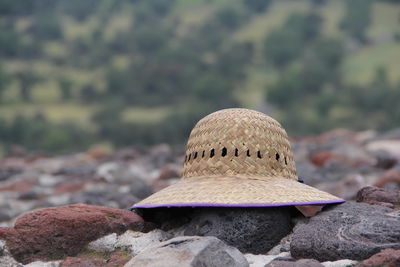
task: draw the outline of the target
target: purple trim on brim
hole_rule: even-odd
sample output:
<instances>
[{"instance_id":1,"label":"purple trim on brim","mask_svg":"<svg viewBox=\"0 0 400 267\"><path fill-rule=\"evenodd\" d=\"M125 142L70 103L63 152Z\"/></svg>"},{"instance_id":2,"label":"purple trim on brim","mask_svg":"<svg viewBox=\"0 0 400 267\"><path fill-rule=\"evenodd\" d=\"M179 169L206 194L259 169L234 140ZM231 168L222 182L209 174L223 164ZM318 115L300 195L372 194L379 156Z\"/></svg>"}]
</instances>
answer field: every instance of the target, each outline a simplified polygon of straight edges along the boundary
<instances>
[{"instance_id":1,"label":"purple trim on brim","mask_svg":"<svg viewBox=\"0 0 400 267\"><path fill-rule=\"evenodd\" d=\"M149 208L172 207L270 207L289 206L312 205L323 205L327 204L342 203L346 201L342 199L337 199L335 200L318 201L304 202L292 202L270 203L236 203L232 204L224 203L177 203L155 204L135 204L130 208Z\"/></svg>"}]
</instances>

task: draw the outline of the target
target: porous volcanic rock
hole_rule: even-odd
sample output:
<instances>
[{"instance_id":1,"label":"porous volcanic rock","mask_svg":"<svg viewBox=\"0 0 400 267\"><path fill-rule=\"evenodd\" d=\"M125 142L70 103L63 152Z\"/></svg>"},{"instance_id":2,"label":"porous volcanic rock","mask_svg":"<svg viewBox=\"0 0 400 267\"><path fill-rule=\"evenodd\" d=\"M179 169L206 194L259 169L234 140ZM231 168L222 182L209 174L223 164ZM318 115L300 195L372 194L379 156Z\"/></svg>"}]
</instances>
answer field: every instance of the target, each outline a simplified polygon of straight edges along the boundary
<instances>
[{"instance_id":1,"label":"porous volcanic rock","mask_svg":"<svg viewBox=\"0 0 400 267\"><path fill-rule=\"evenodd\" d=\"M206 266L218 266L241 267L247 267L249 265L246 259L236 248L228 246L222 241L214 237L202 237L194 236L192 237L177 237L161 243L157 246L144 251L136 256L125 265L127 267L134 267L138 266L145 267L155 266L159 267L182 266L191 266L195 267Z\"/></svg>"},{"instance_id":2,"label":"porous volcanic rock","mask_svg":"<svg viewBox=\"0 0 400 267\"><path fill-rule=\"evenodd\" d=\"M394 210L389 208L361 203L351 202L347 202L342 204L333 206L312 218L306 223L298 224L294 229L291 245L291 255L295 258L312 258L321 261L332 261L342 259L346 259L363 260L386 248L400 249L400 210Z\"/></svg>"},{"instance_id":3,"label":"porous volcanic rock","mask_svg":"<svg viewBox=\"0 0 400 267\"><path fill-rule=\"evenodd\" d=\"M273 247L278 244L281 239L291 232L291 220L290 209L285 207L273 208L207 208L198 208L194 213L192 220L186 227L183 235L214 236L224 241L229 245L236 247L243 253L262 254L267 252Z\"/></svg>"},{"instance_id":4,"label":"porous volcanic rock","mask_svg":"<svg viewBox=\"0 0 400 267\"><path fill-rule=\"evenodd\" d=\"M400 191L396 190L390 190L382 188L380 188L372 186L368 186L363 188L357 193L357 198L356 198L358 202L364 202L370 204L383 205L381 206L393 207L396 205L400 205Z\"/></svg>"},{"instance_id":5,"label":"porous volcanic rock","mask_svg":"<svg viewBox=\"0 0 400 267\"><path fill-rule=\"evenodd\" d=\"M13 228L9 227L0 227L0 239L5 240L10 251L14 258L18 261L25 264L37 260L51 260L60 259L66 256L73 256L80 252L84 246L90 242L110 233L116 233L120 234L129 229L133 230L142 231L150 230L151 226L143 221L141 217L127 210L81 204L41 209L25 214L17 219Z\"/></svg>"},{"instance_id":6,"label":"porous volcanic rock","mask_svg":"<svg viewBox=\"0 0 400 267\"><path fill-rule=\"evenodd\" d=\"M400 250L390 249L385 249L369 258L369 259L365 260L358 265L356 266L359 267L380 267L384 266L391 267L395 267L400 266Z\"/></svg>"}]
</instances>

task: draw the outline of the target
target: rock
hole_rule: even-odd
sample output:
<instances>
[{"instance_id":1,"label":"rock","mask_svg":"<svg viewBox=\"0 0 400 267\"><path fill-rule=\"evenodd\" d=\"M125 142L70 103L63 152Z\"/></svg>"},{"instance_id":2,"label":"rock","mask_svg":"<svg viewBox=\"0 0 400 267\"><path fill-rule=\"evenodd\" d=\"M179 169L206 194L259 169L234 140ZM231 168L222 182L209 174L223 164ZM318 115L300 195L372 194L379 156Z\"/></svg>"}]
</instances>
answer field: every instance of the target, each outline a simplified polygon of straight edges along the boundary
<instances>
[{"instance_id":1,"label":"rock","mask_svg":"<svg viewBox=\"0 0 400 267\"><path fill-rule=\"evenodd\" d=\"M56 186L54 189L54 193L57 194L74 193L82 191L85 185L85 183L81 181L68 181Z\"/></svg>"},{"instance_id":2,"label":"rock","mask_svg":"<svg viewBox=\"0 0 400 267\"><path fill-rule=\"evenodd\" d=\"M279 260L275 260L264 266L267 267L323 267L323 265L317 261L313 259L301 259L297 261L289 261Z\"/></svg>"},{"instance_id":3,"label":"rock","mask_svg":"<svg viewBox=\"0 0 400 267\"><path fill-rule=\"evenodd\" d=\"M160 168L166 164L167 162L171 162L173 159L172 155L173 157L172 149L169 145L165 144L159 144L161 145L154 146L150 149L149 154L156 168Z\"/></svg>"},{"instance_id":4,"label":"rock","mask_svg":"<svg viewBox=\"0 0 400 267\"><path fill-rule=\"evenodd\" d=\"M145 250L159 245L161 241L166 241L172 237L171 235L159 229L156 229L152 231L145 234L140 232L128 231L118 237L118 240L115 247L125 250L129 252L133 255L139 254L141 252Z\"/></svg>"},{"instance_id":5,"label":"rock","mask_svg":"<svg viewBox=\"0 0 400 267\"><path fill-rule=\"evenodd\" d=\"M357 196L356 198L357 202L362 202L370 204L374 204L381 205L394 208L394 205L400 205L400 191L394 191L376 187L371 186L367 186L358 191Z\"/></svg>"},{"instance_id":6,"label":"rock","mask_svg":"<svg viewBox=\"0 0 400 267\"><path fill-rule=\"evenodd\" d=\"M161 180L165 180L173 178L179 178L181 169L178 166L169 164L169 165L164 166L160 171L160 173L158 179Z\"/></svg>"},{"instance_id":7,"label":"rock","mask_svg":"<svg viewBox=\"0 0 400 267\"><path fill-rule=\"evenodd\" d=\"M80 256L82 257L67 257L63 263L61 267L110 267L123 266L132 258L124 254L126 253L116 251L110 255L104 255L98 254L100 255L94 256L89 254L88 257Z\"/></svg>"},{"instance_id":8,"label":"rock","mask_svg":"<svg viewBox=\"0 0 400 267\"><path fill-rule=\"evenodd\" d=\"M284 252L277 255L262 255L246 254L244 255L249 264L250 267L264 267L264 266L272 261L277 258L287 257L291 255L290 254L286 252Z\"/></svg>"},{"instance_id":9,"label":"rock","mask_svg":"<svg viewBox=\"0 0 400 267\"><path fill-rule=\"evenodd\" d=\"M326 183L322 183L315 186L317 188L321 190L332 194L338 197L345 199L354 199L356 195L356 192L366 185L365 179L362 175L358 174L354 174L352 175L348 175L344 178L338 181L334 182Z\"/></svg>"},{"instance_id":10,"label":"rock","mask_svg":"<svg viewBox=\"0 0 400 267\"><path fill-rule=\"evenodd\" d=\"M321 261L333 261L343 259L349 259L360 260L365 259L385 248L391 248L400 249L400 210L395 210L379 206L374 206L363 203L347 202L342 204L332 206L316 216L312 217L307 223L297 224L294 230L291 245L291 255L295 258L312 258Z\"/></svg>"},{"instance_id":11,"label":"rock","mask_svg":"<svg viewBox=\"0 0 400 267\"><path fill-rule=\"evenodd\" d=\"M24 267L57 267L61 266L61 261L41 262L43 261L37 261L24 265Z\"/></svg>"},{"instance_id":12,"label":"rock","mask_svg":"<svg viewBox=\"0 0 400 267\"><path fill-rule=\"evenodd\" d=\"M400 140L375 140L377 141L373 141L369 142L366 146L367 151L375 152L382 151L390 154L396 157L396 158L400 158Z\"/></svg>"},{"instance_id":13,"label":"rock","mask_svg":"<svg viewBox=\"0 0 400 267\"><path fill-rule=\"evenodd\" d=\"M0 204L0 222L9 220L13 217L11 213L11 207L9 203L4 203Z\"/></svg>"},{"instance_id":14,"label":"rock","mask_svg":"<svg viewBox=\"0 0 400 267\"><path fill-rule=\"evenodd\" d=\"M319 212L321 211L324 206L325 205L298 205L300 206L295 206L297 210L298 210L306 217L310 217L314 216Z\"/></svg>"},{"instance_id":15,"label":"rock","mask_svg":"<svg viewBox=\"0 0 400 267\"><path fill-rule=\"evenodd\" d=\"M4 241L0 240L0 266L9 266L16 267L23 266L17 262L11 255Z\"/></svg>"},{"instance_id":16,"label":"rock","mask_svg":"<svg viewBox=\"0 0 400 267\"><path fill-rule=\"evenodd\" d=\"M320 167L324 166L326 162L330 160L335 159L342 157L343 156L330 152L332 151L320 151L311 155L310 160L315 166Z\"/></svg>"},{"instance_id":17,"label":"rock","mask_svg":"<svg viewBox=\"0 0 400 267\"><path fill-rule=\"evenodd\" d=\"M118 238L116 233L112 233L112 234L105 236L102 237L96 240L89 243L87 247L90 251L91 250L99 252L111 252L115 250L117 244Z\"/></svg>"},{"instance_id":18,"label":"rock","mask_svg":"<svg viewBox=\"0 0 400 267\"><path fill-rule=\"evenodd\" d=\"M86 151L86 155L97 161L102 160L110 156L111 152L110 149L107 148L103 146L97 145L94 146L90 148Z\"/></svg>"},{"instance_id":19,"label":"rock","mask_svg":"<svg viewBox=\"0 0 400 267\"><path fill-rule=\"evenodd\" d=\"M149 226L143 219L136 214L129 211L111 208L81 204L41 209L26 214L18 218L13 228L4 227L0 229L0 239L6 240L8 246L11 253L16 260L25 264L37 260L55 260L60 259L66 256L73 256L80 252L88 243L101 237L111 233L122 233L129 229L141 231L147 231Z\"/></svg>"},{"instance_id":20,"label":"rock","mask_svg":"<svg viewBox=\"0 0 400 267\"><path fill-rule=\"evenodd\" d=\"M381 266L395 267L400 266L400 250L390 249L385 249L380 252L367 259L360 263L357 267L383 267Z\"/></svg>"},{"instance_id":21,"label":"rock","mask_svg":"<svg viewBox=\"0 0 400 267\"><path fill-rule=\"evenodd\" d=\"M147 197L153 193L153 191L151 187L145 182L142 179L138 178L132 178L130 181L130 189L131 187L130 193L140 199L143 199Z\"/></svg>"},{"instance_id":22,"label":"rock","mask_svg":"<svg viewBox=\"0 0 400 267\"><path fill-rule=\"evenodd\" d=\"M268 251L267 255L277 255L283 252L289 252L290 250L290 246L292 235L293 234L289 234L281 240L279 244L274 247L269 251ZM292 224L294 224L293 222Z\"/></svg>"},{"instance_id":23,"label":"rock","mask_svg":"<svg viewBox=\"0 0 400 267\"><path fill-rule=\"evenodd\" d=\"M396 183L399 187L400 185L400 168L393 168L381 174L376 181L375 180L374 186L380 187L384 187L386 184L391 183Z\"/></svg>"},{"instance_id":24,"label":"rock","mask_svg":"<svg viewBox=\"0 0 400 267\"><path fill-rule=\"evenodd\" d=\"M381 151L379 151L372 154L375 154L376 162L376 167L379 168L385 169L389 169L393 167L398 163L398 159L394 156L386 152Z\"/></svg>"},{"instance_id":25,"label":"rock","mask_svg":"<svg viewBox=\"0 0 400 267\"><path fill-rule=\"evenodd\" d=\"M67 257L63 263L61 267L93 267L104 266L105 262L105 260L101 258L94 257L90 258L74 257Z\"/></svg>"},{"instance_id":26,"label":"rock","mask_svg":"<svg viewBox=\"0 0 400 267\"><path fill-rule=\"evenodd\" d=\"M238 267L249 266L245 257L235 248L228 246L222 241L214 237L200 237L194 236L192 237L178 237L161 243L157 246L142 252L136 256L125 265L127 267L134 267L139 266L146 267L155 266L159 267L180 266L227 266Z\"/></svg>"},{"instance_id":27,"label":"rock","mask_svg":"<svg viewBox=\"0 0 400 267\"><path fill-rule=\"evenodd\" d=\"M350 267L354 266L358 264L358 261L351 260L345 259L346 260L330 261L322 262L321 264L325 267Z\"/></svg>"},{"instance_id":28,"label":"rock","mask_svg":"<svg viewBox=\"0 0 400 267\"><path fill-rule=\"evenodd\" d=\"M291 218L289 208L280 207L278 208L210 208L200 208L196 210L190 223L186 226L185 235L214 236L224 241L228 244L237 248L244 253L261 254L265 253L280 242L279 241L291 231Z\"/></svg>"}]
</instances>

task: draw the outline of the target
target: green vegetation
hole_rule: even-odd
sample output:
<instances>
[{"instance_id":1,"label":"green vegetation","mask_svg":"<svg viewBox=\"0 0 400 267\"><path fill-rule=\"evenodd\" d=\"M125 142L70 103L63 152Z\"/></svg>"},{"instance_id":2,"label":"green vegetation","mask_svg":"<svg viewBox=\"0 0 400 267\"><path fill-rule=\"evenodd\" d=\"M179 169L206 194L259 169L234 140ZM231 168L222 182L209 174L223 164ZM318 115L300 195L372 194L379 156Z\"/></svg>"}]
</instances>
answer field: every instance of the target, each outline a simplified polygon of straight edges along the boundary
<instances>
[{"instance_id":1,"label":"green vegetation","mask_svg":"<svg viewBox=\"0 0 400 267\"><path fill-rule=\"evenodd\" d=\"M30 149L44 149L50 151L67 151L81 149L94 143L110 142L116 146L135 144L146 145L160 142L183 143L195 122L207 113L227 107L265 108L286 127L291 135L315 133L337 127L383 130L398 126L400 122L400 109L396 102L400 97L400 33L399 28L400 2L392 0L242 0L238 1L216 0L17 0L3 0L0 4L0 151L9 149L13 144L20 144Z\"/></svg>"}]
</instances>

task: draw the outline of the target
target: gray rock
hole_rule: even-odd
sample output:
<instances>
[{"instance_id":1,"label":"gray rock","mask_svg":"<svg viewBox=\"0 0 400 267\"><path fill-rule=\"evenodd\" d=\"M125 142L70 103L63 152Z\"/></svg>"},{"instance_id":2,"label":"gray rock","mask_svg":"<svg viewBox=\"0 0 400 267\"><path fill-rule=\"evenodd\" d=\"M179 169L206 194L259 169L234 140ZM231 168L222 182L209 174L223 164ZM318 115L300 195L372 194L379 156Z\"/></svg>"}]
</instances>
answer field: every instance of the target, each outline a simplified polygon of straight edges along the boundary
<instances>
[{"instance_id":1,"label":"gray rock","mask_svg":"<svg viewBox=\"0 0 400 267\"><path fill-rule=\"evenodd\" d=\"M210 236L214 236L224 241L228 244L237 248L243 253L262 254L267 252L273 247L279 243L279 241L291 231L291 218L289 208L279 207L281 208L204 208L196 210L190 223L186 226L185 235Z\"/></svg>"},{"instance_id":2,"label":"gray rock","mask_svg":"<svg viewBox=\"0 0 400 267\"><path fill-rule=\"evenodd\" d=\"M358 264L358 261L346 259L342 260L336 261L330 261L322 262L321 264L325 267L350 267L354 266Z\"/></svg>"},{"instance_id":3,"label":"gray rock","mask_svg":"<svg viewBox=\"0 0 400 267\"><path fill-rule=\"evenodd\" d=\"M245 267L249 266L245 257L235 248L228 246L222 241L214 237L178 237L161 243L157 246L142 252L136 256L125 265L125 267L131 267L140 266L144 267L148 266L155 267L167 267L171 266L190 267L188 266L195 267L205 266L214 267L220 266L239 267Z\"/></svg>"},{"instance_id":4,"label":"gray rock","mask_svg":"<svg viewBox=\"0 0 400 267\"><path fill-rule=\"evenodd\" d=\"M275 255L262 255L246 254L244 255L246 258L248 262L250 267L263 267L267 264L273 261L274 259L279 258L286 257L290 257L290 253L286 252L282 252L282 253Z\"/></svg>"},{"instance_id":5,"label":"gray rock","mask_svg":"<svg viewBox=\"0 0 400 267\"><path fill-rule=\"evenodd\" d=\"M133 256L138 254L145 250L158 246L162 241L165 241L171 238L170 234L158 229L153 230L147 233L143 233L135 231L128 230L123 234L119 236L115 247L129 252Z\"/></svg>"},{"instance_id":6,"label":"gray rock","mask_svg":"<svg viewBox=\"0 0 400 267\"><path fill-rule=\"evenodd\" d=\"M309 220L308 223L299 224L295 227L291 244L291 253L294 258L312 258L321 261L333 261L343 259L363 260L369 257L383 249L388 248L400 249L400 210L395 210L388 208L361 203L347 202L340 205L330 207L330 208Z\"/></svg>"},{"instance_id":7,"label":"gray rock","mask_svg":"<svg viewBox=\"0 0 400 267\"><path fill-rule=\"evenodd\" d=\"M1 240L0 241L0 266L9 267L22 267L23 265L17 262L11 255L6 245L5 241Z\"/></svg>"},{"instance_id":8,"label":"gray rock","mask_svg":"<svg viewBox=\"0 0 400 267\"><path fill-rule=\"evenodd\" d=\"M322 264L317 261L313 259L301 259L297 261L296 261L274 260L265 266L266 267L324 267Z\"/></svg>"}]
</instances>

